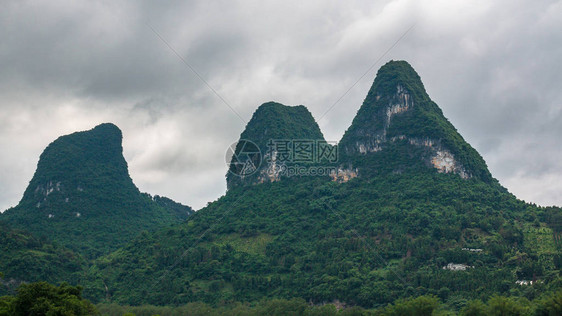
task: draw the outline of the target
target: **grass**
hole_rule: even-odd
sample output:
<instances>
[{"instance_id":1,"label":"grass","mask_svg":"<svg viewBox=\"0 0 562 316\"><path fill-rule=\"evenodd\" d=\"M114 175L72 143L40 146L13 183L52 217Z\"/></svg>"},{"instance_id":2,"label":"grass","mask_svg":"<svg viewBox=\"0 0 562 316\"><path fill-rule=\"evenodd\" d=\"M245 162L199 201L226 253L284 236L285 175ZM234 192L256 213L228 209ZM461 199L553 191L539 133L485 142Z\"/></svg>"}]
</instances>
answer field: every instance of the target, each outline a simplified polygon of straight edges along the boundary
<instances>
[{"instance_id":1,"label":"grass","mask_svg":"<svg viewBox=\"0 0 562 316\"><path fill-rule=\"evenodd\" d=\"M271 242L273 237L268 234L261 233L257 235L250 237L243 237L238 234L230 234L225 236L218 240L215 240L214 243L220 246L224 246L229 244L237 251L255 255L265 255L266 246Z\"/></svg>"},{"instance_id":2,"label":"grass","mask_svg":"<svg viewBox=\"0 0 562 316\"><path fill-rule=\"evenodd\" d=\"M535 250L539 255L543 254L547 254L551 255L557 253L557 248L555 242L553 229L544 226L540 227L527 226L523 229L524 239L524 243L531 249Z\"/></svg>"}]
</instances>

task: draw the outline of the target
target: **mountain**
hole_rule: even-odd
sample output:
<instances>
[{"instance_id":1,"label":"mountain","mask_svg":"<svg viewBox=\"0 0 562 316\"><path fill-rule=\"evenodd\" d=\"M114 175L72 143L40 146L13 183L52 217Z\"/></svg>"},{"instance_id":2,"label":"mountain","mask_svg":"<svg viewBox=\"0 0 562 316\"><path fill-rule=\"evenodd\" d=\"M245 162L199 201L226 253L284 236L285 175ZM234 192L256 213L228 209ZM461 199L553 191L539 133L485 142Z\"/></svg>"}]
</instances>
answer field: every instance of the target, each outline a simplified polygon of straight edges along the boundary
<instances>
[{"instance_id":1,"label":"mountain","mask_svg":"<svg viewBox=\"0 0 562 316\"><path fill-rule=\"evenodd\" d=\"M233 162L248 162L255 167L251 176L239 175L241 168L227 176L228 190L225 195L190 217L188 221L151 233L143 234L116 251L95 261L84 282L86 296L94 300L131 304L179 305L188 302L205 302L216 305L264 300L300 298L314 304L333 302L346 306L380 307L400 298L423 295L435 295L453 310L459 310L471 299L483 299L497 294L532 299L547 291L561 289L560 268L562 264L561 247L560 208L545 208L520 201L492 178L479 154L465 142L424 90L419 77L407 62L390 62L381 68L363 105L338 146L340 156L337 161L303 163L308 171L336 168L336 173L312 173L266 178L260 172L262 156L253 154L263 151L272 140L323 139L317 125L304 107L288 107L271 103L263 105L254 114L234 152L248 155ZM267 166L278 163L279 151L272 151ZM289 158L297 154L294 145L289 152ZM244 150L249 141L255 145ZM288 159L296 167L300 162Z\"/></svg>"},{"instance_id":2,"label":"mountain","mask_svg":"<svg viewBox=\"0 0 562 316\"><path fill-rule=\"evenodd\" d=\"M440 172L457 174L464 179L474 177L490 182L492 178L482 157L462 137L448 120L444 116L441 110L429 97L419 76L406 61L390 61L378 70L376 78L355 118L339 144L341 153L347 157L350 164L354 164L368 172L376 172L387 171L398 172L421 165L436 169Z\"/></svg>"},{"instance_id":3,"label":"mountain","mask_svg":"<svg viewBox=\"0 0 562 316\"><path fill-rule=\"evenodd\" d=\"M127 164L122 153L122 134L118 127L107 122L89 130L60 137L49 145L41 155L35 173L18 205L0 215L0 220L13 227L28 231L39 237L49 239L88 257L95 257L115 250L143 230L152 230L185 220L192 211L190 208L182 209L171 200L158 198L152 199L149 195L140 193L129 176Z\"/></svg>"},{"instance_id":4,"label":"mountain","mask_svg":"<svg viewBox=\"0 0 562 316\"><path fill-rule=\"evenodd\" d=\"M253 115L232 151L232 157L228 172L226 176L228 189L238 185L248 185L278 180L283 174L282 170L296 162L293 156L295 146L310 148L311 152L317 145L326 143L318 125L307 108L301 105L297 106L287 106L273 101L260 105ZM314 161L304 161L310 164Z\"/></svg>"}]
</instances>

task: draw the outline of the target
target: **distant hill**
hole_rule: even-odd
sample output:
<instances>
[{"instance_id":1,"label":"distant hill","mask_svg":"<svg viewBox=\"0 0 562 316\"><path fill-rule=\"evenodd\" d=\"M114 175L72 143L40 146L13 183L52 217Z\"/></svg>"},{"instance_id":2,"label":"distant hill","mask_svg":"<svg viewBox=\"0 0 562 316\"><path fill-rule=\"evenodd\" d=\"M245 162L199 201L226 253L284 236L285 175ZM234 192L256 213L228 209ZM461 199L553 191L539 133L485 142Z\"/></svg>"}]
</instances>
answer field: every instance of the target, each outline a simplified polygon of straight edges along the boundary
<instances>
[{"instance_id":1,"label":"distant hill","mask_svg":"<svg viewBox=\"0 0 562 316\"><path fill-rule=\"evenodd\" d=\"M545 291L561 288L560 208L545 208L520 201L493 179L480 155L461 137L436 104L430 100L417 73L405 61L391 61L380 69L365 101L337 147L339 154L337 161L302 163L290 159L283 164L308 169L327 167L334 171L323 175L269 176L264 170L279 162L280 151L268 151L267 144L276 140L323 140L322 133L305 107L289 107L273 103L260 106L242 133L227 178L227 194L196 213L186 222L140 236L117 251L98 259L88 272L85 293L91 299L138 305L142 304L173 305L197 301L219 304L281 298L301 298L313 304L332 302L347 306L378 307L400 298L432 294L457 310L471 299L488 297L497 294L533 298ZM257 166L247 174L240 171L248 166ZM287 156L294 158L297 153L294 145ZM246 152L245 160L235 156Z\"/></svg>"},{"instance_id":2,"label":"distant hill","mask_svg":"<svg viewBox=\"0 0 562 316\"><path fill-rule=\"evenodd\" d=\"M118 248L144 230L152 230L185 220L194 211L187 207L183 206L168 199L159 197L152 198L148 195L140 193L129 176L127 164L122 153L122 134L118 127L109 123L99 125L90 131L78 132L60 137L49 145L41 155L35 173L18 205L0 215L0 221L8 223L12 227L27 231L40 238L51 240L89 258L108 253Z\"/></svg>"}]
</instances>

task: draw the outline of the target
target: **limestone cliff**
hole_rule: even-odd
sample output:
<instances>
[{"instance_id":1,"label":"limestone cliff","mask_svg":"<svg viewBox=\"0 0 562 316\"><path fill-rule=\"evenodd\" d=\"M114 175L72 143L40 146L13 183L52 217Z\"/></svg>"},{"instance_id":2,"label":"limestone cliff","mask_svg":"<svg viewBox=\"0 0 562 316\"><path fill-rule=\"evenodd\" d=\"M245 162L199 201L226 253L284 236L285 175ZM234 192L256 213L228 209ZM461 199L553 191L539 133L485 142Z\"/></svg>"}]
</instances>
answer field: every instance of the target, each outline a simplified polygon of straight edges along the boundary
<instances>
[{"instance_id":1,"label":"limestone cliff","mask_svg":"<svg viewBox=\"0 0 562 316\"><path fill-rule=\"evenodd\" d=\"M477 177L484 180L490 180L491 176L482 157L468 144L445 117L440 109L429 97L419 76L406 61L391 61L379 69L375 80L362 106L339 144L340 150L347 158L343 160L361 169L373 167L376 158L387 159L386 166L392 166L397 172L409 166L396 164L398 156L408 157L417 156L418 161L442 173L453 173L465 178ZM376 155L383 151L392 152L392 155ZM361 160L360 156L374 156Z\"/></svg>"}]
</instances>

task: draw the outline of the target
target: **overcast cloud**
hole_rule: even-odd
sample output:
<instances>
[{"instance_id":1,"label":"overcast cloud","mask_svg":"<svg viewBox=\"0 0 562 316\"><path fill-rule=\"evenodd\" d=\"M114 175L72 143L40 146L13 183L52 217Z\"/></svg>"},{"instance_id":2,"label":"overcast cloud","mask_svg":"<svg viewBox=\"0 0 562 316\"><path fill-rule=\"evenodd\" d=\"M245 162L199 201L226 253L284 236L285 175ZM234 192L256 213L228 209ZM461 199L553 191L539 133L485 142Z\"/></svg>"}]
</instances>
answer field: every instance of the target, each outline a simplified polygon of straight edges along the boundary
<instances>
[{"instance_id":1,"label":"overcast cloud","mask_svg":"<svg viewBox=\"0 0 562 316\"><path fill-rule=\"evenodd\" d=\"M142 191L167 196L198 209L225 193L225 152L229 145L236 141L255 109L262 103L273 100L290 105L305 104L314 115L328 140L339 140L361 105L379 67L391 59L406 59L419 73L429 94L460 132L484 157L493 175L519 198L542 205L562 205L562 47L562 1L453 1L449 0L341 1L86 1L8 1L0 3L0 210L16 205L32 176L41 151L57 137L74 131L90 129L102 122L113 122L123 130L125 155L133 180ZM330 111L322 116L413 24L409 33ZM159 33L173 48L234 110L228 106L164 44L151 28Z\"/></svg>"}]
</instances>

